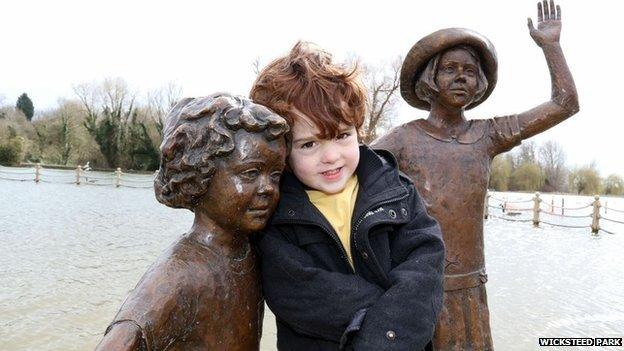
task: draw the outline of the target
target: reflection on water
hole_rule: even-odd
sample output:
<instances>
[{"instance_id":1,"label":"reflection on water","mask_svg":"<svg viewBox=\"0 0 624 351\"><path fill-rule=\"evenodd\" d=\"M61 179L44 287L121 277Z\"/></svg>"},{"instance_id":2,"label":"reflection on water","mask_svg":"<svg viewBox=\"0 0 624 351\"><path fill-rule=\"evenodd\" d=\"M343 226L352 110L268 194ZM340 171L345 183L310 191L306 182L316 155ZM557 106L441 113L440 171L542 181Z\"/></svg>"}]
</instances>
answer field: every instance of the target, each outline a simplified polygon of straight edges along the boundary
<instances>
[{"instance_id":1,"label":"reflection on water","mask_svg":"<svg viewBox=\"0 0 624 351\"><path fill-rule=\"evenodd\" d=\"M150 189L132 189L10 182L0 181L0 350L84 350L93 348L125 297L158 254L191 225L192 215L189 211L171 209L157 203ZM537 337L573 337L624 336L624 231L619 229L620 235L590 236L588 229L543 228L533 229L530 223L515 223L491 218L486 225L486 257L489 276L488 291L495 346L500 350L537 350ZM271 322L265 322L264 350L272 350L274 343L274 328ZM612 199L609 206L624 209L624 200Z\"/></svg>"}]
</instances>

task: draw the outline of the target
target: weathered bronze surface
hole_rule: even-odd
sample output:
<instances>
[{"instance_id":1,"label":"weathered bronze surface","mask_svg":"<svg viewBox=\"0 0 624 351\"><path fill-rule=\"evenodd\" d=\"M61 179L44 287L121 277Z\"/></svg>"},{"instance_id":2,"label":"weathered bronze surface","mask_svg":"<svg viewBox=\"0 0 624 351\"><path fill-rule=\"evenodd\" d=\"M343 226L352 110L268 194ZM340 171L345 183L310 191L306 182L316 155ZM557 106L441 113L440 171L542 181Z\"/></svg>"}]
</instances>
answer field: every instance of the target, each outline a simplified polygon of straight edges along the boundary
<instances>
[{"instance_id":1,"label":"weathered bronze surface","mask_svg":"<svg viewBox=\"0 0 624 351\"><path fill-rule=\"evenodd\" d=\"M394 129L372 145L393 151L399 162L399 166L415 183L426 203L429 212L440 222L446 246L445 291L444 306L433 337L435 350L493 350L485 285L486 280L483 241L483 212L492 158L514 147L523 140L550 128L576 113L579 109L576 89L559 43L561 24L561 10L553 1L538 3L538 28L534 28L531 19L528 20L530 35L543 51L551 75L552 95L550 100L520 114L488 119L466 120L464 111L484 101L491 92L496 81L497 60L495 51L490 41L475 32L458 28L446 29L433 33L416 43L404 61L401 74L401 92L405 100L413 106L430 111L428 118L415 120Z\"/></svg>"},{"instance_id":2,"label":"weathered bronze surface","mask_svg":"<svg viewBox=\"0 0 624 351\"><path fill-rule=\"evenodd\" d=\"M192 210L195 215L193 227L161 255L145 274L123 304L96 350L258 350L264 306L256 257L249 243L249 235L263 228L277 203L279 177L284 166L286 149L283 134L289 129L284 119L245 98L220 93L208 97L182 100L169 114L165 126L161 166L155 182L156 198L167 206Z\"/></svg>"}]
</instances>

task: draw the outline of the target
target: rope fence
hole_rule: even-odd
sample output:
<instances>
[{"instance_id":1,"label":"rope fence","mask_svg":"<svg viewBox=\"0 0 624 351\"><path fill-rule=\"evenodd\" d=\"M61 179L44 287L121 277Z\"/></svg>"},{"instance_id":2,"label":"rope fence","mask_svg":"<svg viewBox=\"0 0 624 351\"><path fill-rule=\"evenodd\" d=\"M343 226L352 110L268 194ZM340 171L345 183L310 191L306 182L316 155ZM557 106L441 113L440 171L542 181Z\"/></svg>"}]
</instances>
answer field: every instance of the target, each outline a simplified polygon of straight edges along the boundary
<instances>
[{"instance_id":1,"label":"rope fence","mask_svg":"<svg viewBox=\"0 0 624 351\"><path fill-rule=\"evenodd\" d=\"M14 181L33 181L36 183L47 183L68 184L117 187L140 188L152 188L155 176L155 173L151 175L147 174L144 175L125 173L118 167L114 172L101 174L101 172L95 173L89 170L85 170L80 166L73 170L62 170L50 168L44 168L41 164L37 164L33 167L24 168L0 166L0 179Z\"/></svg>"},{"instance_id":2,"label":"rope fence","mask_svg":"<svg viewBox=\"0 0 624 351\"><path fill-rule=\"evenodd\" d=\"M574 218L591 218L592 214L578 215L564 215L556 213L550 213L541 209L539 210L543 213L545 213L551 216L561 217Z\"/></svg>"},{"instance_id":3,"label":"rope fence","mask_svg":"<svg viewBox=\"0 0 624 351\"><path fill-rule=\"evenodd\" d=\"M604 232L608 234L614 235L616 233L603 229L604 228L600 228L600 231Z\"/></svg>"},{"instance_id":4,"label":"rope fence","mask_svg":"<svg viewBox=\"0 0 624 351\"><path fill-rule=\"evenodd\" d=\"M590 228L592 235L598 235L599 231L609 234L615 234L615 231L605 229L600 226L605 222L624 225L624 219L615 219L604 216L610 211L614 213L624 213L624 210L607 207L607 200L602 206L600 196L595 195L593 201L587 205L571 207L566 207L564 198L561 199L561 206L555 205L553 196L550 203L544 202L537 191L531 199L519 199L509 200L492 196L488 193L485 198L484 211L484 219L495 218L513 222L532 222L534 227L538 227L542 224L557 227L580 229ZM565 218L578 221L582 219L589 220L591 223L578 223L562 222ZM518 208L516 204L524 204L533 202L532 208ZM581 214L573 212L590 208L592 213ZM532 218L518 218L528 211L532 212ZM494 210L499 210L502 215L498 215L491 213ZM491 200L499 202L492 205ZM545 215L551 217L544 220ZM551 219L559 219L559 221L551 221Z\"/></svg>"},{"instance_id":5,"label":"rope fence","mask_svg":"<svg viewBox=\"0 0 624 351\"><path fill-rule=\"evenodd\" d=\"M605 211L608 210L619 213L624 213L624 210L620 210L605 206L604 209L605 207Z\"/></svg>"},{"instance_id":6,"label":"rope fence","mask_svg":"<svg viewBox=\"0 0 624 351\"><path fill-rule=\"evenodd\" d=\"M591 226L589 225L583 225L585 226L579 225L581 226L573 225L560 224L548 222L542 220L541 223L546 224L552 226L559 227L572 228L576 229L591 228Z\"/></svg>"},{"instance_id":7,"label":"rope fence","mask_svg":"<svg viewBox=\"0 0 624 351\"><path fill-rule=\"evenodd\" d=\"M615 220L602 216L601 219L607 221L620 224L624 224L624 221L621 221Z\"/></svg>"},{"instance_id":8,"label":"rope fence","mask_svg":"<svg viewBox=\"0 0 624 351\"><path fill-rule=\"evenodd\" d=\"M541 224L557 227L581 229L589 228L594 236L601 232L609 234L616 234L613 230L602 228L601 224L607 222L616 225L624 225L624 218L616 219L618 214L624 213L624 209L619 209L607 206L607 201L602 205L600 198L597 194L593 201L585 205L570 207L565 207L565 199L561 197L561 205L555 205L554 195L549 203L543 201L537 191L531 199L509 199L492 196L487 193L484 204L484 219L495 218L511 222L532 223L536 228ZM0 166L0 179L14 181L32 181L36 182L114 187L141 188L153 188L154 174L148 174L142 175L123 172L120 168L108 173L94 173L79 166L73 170L61 170L43 167L38 163L34 167L22 168ZM565 219L580 220L591 220L590 224L568 223L560 222ZM579 213L573 211L579 211L591 208L591 213ZM559 221L544 220L544 216L549 216ZM525 207L528 203L533 203L533 207ZM527 216L532 214L531 218L521 218ZM613 215L605 216L610 211ZM499 214L491 213L500 210Z\"/></svg>"}]
</instances>

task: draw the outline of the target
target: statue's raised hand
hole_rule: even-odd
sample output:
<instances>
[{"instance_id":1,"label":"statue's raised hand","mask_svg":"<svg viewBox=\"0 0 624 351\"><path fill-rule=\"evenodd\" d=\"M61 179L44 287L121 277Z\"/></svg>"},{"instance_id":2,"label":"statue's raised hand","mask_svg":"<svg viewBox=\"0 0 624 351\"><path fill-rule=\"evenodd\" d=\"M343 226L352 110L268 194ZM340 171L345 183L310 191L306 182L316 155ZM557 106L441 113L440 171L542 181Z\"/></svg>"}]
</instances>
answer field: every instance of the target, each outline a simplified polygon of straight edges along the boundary
<instances>
[{"instance_id":1,"label":"statue's raised hand","mask_svg":"<svg viewBox=\"0 0 624 351\"><path fill-rule=\"evenodd\" d=\"M537 13L538 23L537 30L533 25L532 19L528 17L528 25L531 37L533 38L537 45L541 47L545 45L559 42L561 30L561 10L559 5L555 5L554 0L543 0L543 2L537 2Z\"/></svg>"}]
</instances>

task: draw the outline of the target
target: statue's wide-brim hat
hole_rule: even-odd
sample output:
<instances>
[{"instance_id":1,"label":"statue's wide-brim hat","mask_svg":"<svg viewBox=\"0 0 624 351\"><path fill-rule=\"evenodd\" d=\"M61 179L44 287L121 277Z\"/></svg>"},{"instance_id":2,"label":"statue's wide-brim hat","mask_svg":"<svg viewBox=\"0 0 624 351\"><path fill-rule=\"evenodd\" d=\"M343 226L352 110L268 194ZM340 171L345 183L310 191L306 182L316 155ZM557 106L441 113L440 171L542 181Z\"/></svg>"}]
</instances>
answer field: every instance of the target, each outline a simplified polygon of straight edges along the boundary
<instances>
[{"instance_id":1,"label":"statue's wide-brim hat","mask_svg":"<svg viewBox=\"0 0 624 351\"><path fill-rule=\"evenodd\" d=\"M479 99L472 102L466 109L470 109L478 105L489 97L495 87L497 79L497 59L496 52L493 45L487 38L476 32L468 29L460 28L447 28L432 33L419 40L410 50L406 56L402 65L400 79L400 89L402 97L412 106L421 109L430 110L430 102L420 99L415 92L415 84L431 58L440 53L446 50L459 45L465 45L474 48L480 57L481 67L488 82L488 86L485 92Z\"/></svg>"}]
</instances>

